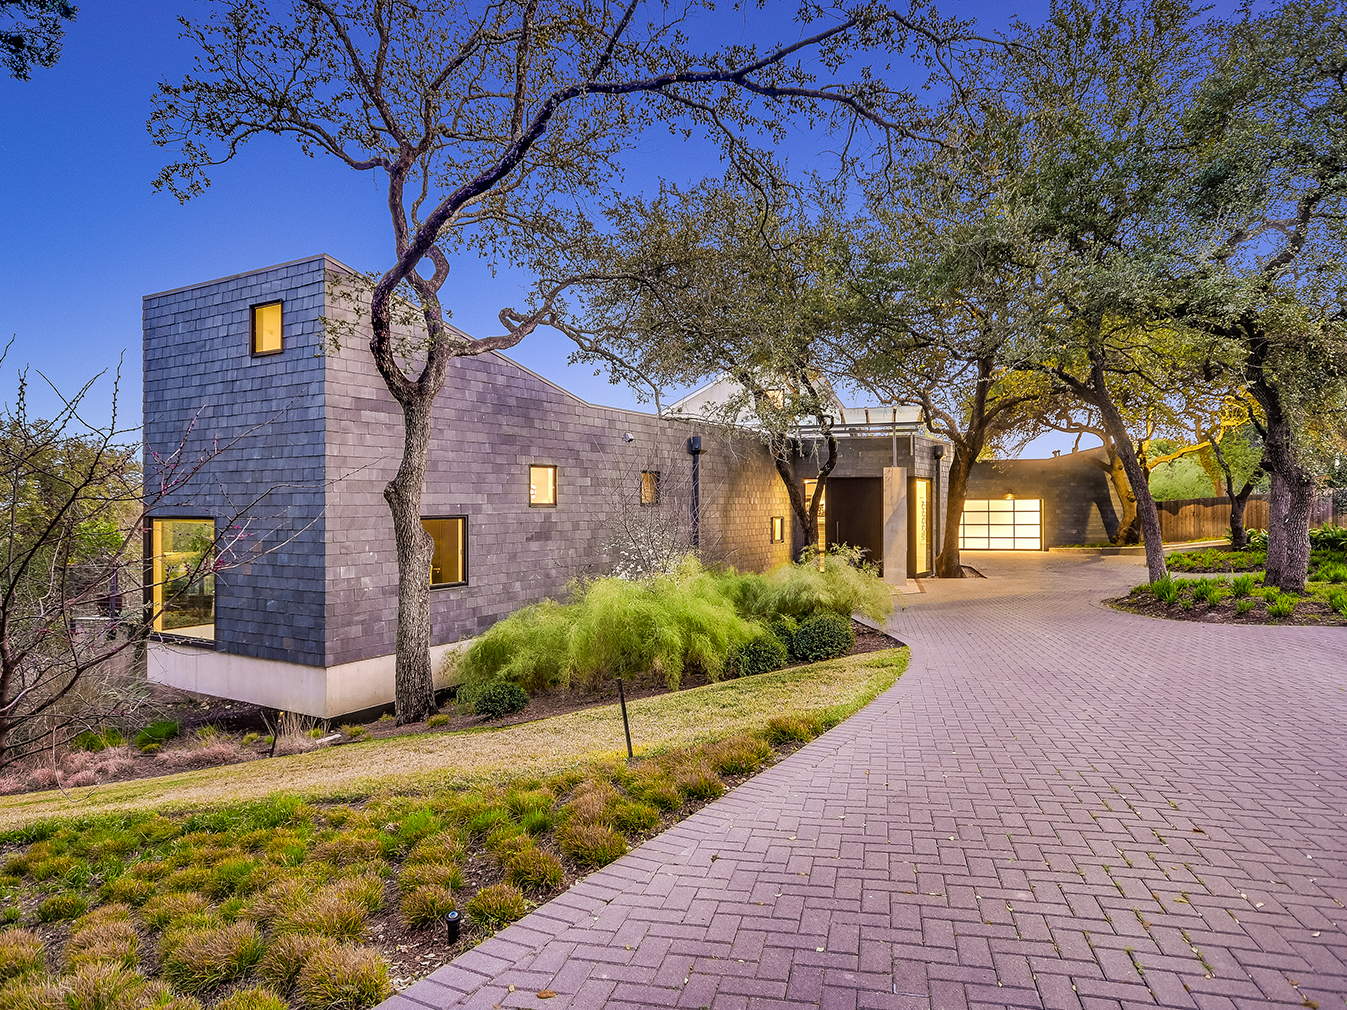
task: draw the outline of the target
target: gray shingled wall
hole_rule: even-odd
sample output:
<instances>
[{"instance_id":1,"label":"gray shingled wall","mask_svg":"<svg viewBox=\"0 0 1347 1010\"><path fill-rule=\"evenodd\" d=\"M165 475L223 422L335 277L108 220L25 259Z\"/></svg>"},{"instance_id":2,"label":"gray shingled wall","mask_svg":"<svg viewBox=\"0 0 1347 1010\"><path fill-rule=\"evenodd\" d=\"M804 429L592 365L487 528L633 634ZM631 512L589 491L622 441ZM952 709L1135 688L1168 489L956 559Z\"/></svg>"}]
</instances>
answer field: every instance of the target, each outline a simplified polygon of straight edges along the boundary
<instances>
[{"instance_id":1,"label":"gray shingled wall","mask_svg":"<svg viewBox=\"0 0 1347 1010\"><path fill-rule=\"evenodd\" d=\"M220 450L213 460L153 508L158 515L214 517L234 564L217 577L216 628L218 648L234 654L315 664L324 657L323 360L316 356L323 299L323 257L145 297L144 301L144 404L147 486L153 487L171 472L179 478L200 460ZM250 356L250 305L282 298L285 349L281 354L256 358Z\"/></svg>"}]
</instances>

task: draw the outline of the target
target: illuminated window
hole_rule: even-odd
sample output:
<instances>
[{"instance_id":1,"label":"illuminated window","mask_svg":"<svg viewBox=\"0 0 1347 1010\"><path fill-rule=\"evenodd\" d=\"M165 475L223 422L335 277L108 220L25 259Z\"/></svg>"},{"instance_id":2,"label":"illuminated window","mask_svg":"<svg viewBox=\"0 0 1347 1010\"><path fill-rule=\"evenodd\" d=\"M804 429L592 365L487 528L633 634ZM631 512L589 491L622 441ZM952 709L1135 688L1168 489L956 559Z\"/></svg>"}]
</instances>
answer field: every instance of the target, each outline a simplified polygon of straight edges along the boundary
<instances>
[{"instance_id":1,"label":"illuminated window","mask_svg":"<svg viewBox=\"0 0 1347 1010\"><path fill-rule=\"evenodd\" d=\"M658 505L660 492L660 471L641 471L641 494L640 505L645 506L653 506Z\"/></svg>"},{"instance_id":2,"label":"illuminated window","mask_svg":"<svg viewBox=\"0 0 1347 1010\"><path fill-rule=\"evenodd\" d=\"M158 632L210 641L215 639L215 590L214 557L215 523L213 519L152 519L150 534L150 591L153 628Z\"/></svg>"},{"instance_id":3,"label":"illuminated window","mask_svg":"<svg viewBox=\"0 0 1347 1010\"><path fill-rule=\"evenodd\" d=\"M529 505L538 507L553 506L557 505L557 467L545 465L530 465L529 470Z\"/></svg>"},{"instance_id":4,"label":"illuminated window","mask_svg":"<svg viewBox=\"0 0 1347 1010\"><path fill-rule=\"evenodd\" d=\"M785 521L784 516L773 516L771 519L771 543L782 543L785 539Z\"/></svg>"},{"instance_id":5,"label":"illuminated window","mask_svg":"<svg viewBox=\"0 0 1347 1010\"><path fill-rule=\"evenodd\" d=\"M431 587L459 585L466 583L466 516L445 518L422 518L422 526L435 543L431 562L430 581Z\"/></svg>"},{"instance_id":6,"label":"illuminated window","mask_svg":"<svg viewBox=\"0 0 1347 1010\"><path fill-rule=\"evenodd\" d=\"M282 317L282 302L273 302L265 304L253 306L251 310L251 353L256 356L279 353L283 348Z\"/></svg>"}]
</instances>

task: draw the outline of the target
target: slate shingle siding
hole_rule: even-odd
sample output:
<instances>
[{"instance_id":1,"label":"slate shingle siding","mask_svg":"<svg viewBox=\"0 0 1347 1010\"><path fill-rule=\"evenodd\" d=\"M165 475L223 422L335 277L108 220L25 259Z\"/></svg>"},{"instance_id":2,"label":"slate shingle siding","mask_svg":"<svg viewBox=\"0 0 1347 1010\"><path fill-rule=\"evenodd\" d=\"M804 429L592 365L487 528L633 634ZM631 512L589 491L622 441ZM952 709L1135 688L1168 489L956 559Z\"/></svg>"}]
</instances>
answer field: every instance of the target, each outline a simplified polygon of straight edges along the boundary
<instances>
[{"instance_id":1,"label":"slate shingle siding","mask_svg":"<svg viewBox=\"0 0 1347 1010\"><path fill-rule=\"evenodd\" d=\"M315 664L324 656L323 359L317 356L323 299L323 260L287 264L198 286L147 296L144 300L144 404L147 486L179 477L199 461L214 455L187 483L164 496L152 511L160 515L215 517L234 564L217 577L217 640L219 649L243 655ZM250 305L283 298L285 352L255 359L250 354Z\"/></svg>"},{"instance_id":2,"label":"slate shingle siding","mask_svg":"<svg viewBox=\"0 0 1347 1010\"><path fill-rule=\"evenodd\" d=\"M148 474L156 456L168 456L191 423L185 458L238 441L156 511L165 514L227 517L242 503L270 491L253 510L263 549L219 577L216 640L221 651L326 667L390 654L394 647L397 565L384 487L396 471L402 449L402 418L358 335L345 337L343 350L324 349L321 317L350 319L350 306L332 293L332 274L346 269L325 256L145 298L145 406ZM432 592L432 642L445 642L476 634L524 604L564 593L572 580L610 571L614 515L639 507L640 470L660 470L665 510L685 519L691 487L687 436L703 434L708 452L701 457L702 543L706 557L758 571L788 559L789 544L770 544L770 515L790 515L785 494L764 447L752 438L728 437L698 424L586 404L498 355L456 359L437 405L422 514L468 517L468 584ZM249 354L249 306L278 298L284 299L285 352L254 359ZM560 474L556 508L528 507L528 465L557 465Z\"/></svg>"}]
</instances>

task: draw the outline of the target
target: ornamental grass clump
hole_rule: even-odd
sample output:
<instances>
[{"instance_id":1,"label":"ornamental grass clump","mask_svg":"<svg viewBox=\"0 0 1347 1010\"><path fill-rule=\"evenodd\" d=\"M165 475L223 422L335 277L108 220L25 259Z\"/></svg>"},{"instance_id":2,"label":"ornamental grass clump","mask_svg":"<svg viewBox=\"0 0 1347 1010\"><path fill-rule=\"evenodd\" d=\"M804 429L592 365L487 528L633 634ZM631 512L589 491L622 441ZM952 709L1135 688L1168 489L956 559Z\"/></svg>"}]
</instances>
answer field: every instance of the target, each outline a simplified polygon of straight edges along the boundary
<instances>
[{"instance_id":1,"label":"ornamental grass clump","mask_svg":"<svg viewBox=\"0 0 1347 1010\"><path fill-rule=\"evenodd\" d=\"M404 895L401 904L401 911L403 918L410 928L417 929L433 925L443 919L445 915L457 907L451 890L442 886L429 884L416 887Z\"/></svg>"},{"instance_id":2,"label":"ornamental grass clump","mask_svg":"<svg viewBox=\"0 0 1347 1010\"><path fill-rule=\"evenodd\" d=\"M563 852L581 866L591 869L601 868L625 854L627 850L627 839L607 824L601 822L576 820L566 823L557 832L558 840Z\"/></svg>"},{"instance_id":3,"label":"ornamental grass clump","mask_svg":"<svg viewBox=\"0 0 1347 1010\"><path fill-rule=\"evenodd\" d=\"M527 907L523 894L519 889L509 884L494 884L481 888L467 903L466 910L472 919L489 929L498 929L520 918L525 914Z\"/></svg>"},{"instance_id":4,"label":"ornamental grass clump","mask_svg":"<svg viewBox=\"0 0 1347 1010\"><path fill-rule=\"evenodd\" d=\"M26 929L13 928L0 932L0 983L44 970L46 965L45 961L43 940L36 934Z\"/></svg>"},{"instance_id":5,"label":"ornamental grass clump","mask_svg":"<svg viewBox=\"0 0 1347 1010\"><path fill-rule=\"evenodd\" d=\"M518 848L501 861L507 882L528 893L539 893L560 887L564 880L564 869L556 856L534 845Z\"/></svg>"},{"instance_id":6,"label":"ornamental grass clump","mask_svg":"<svg viewBox=\"0 0 1347 1010\"><path fill-rule=\"evenodd\" d=\"M215 1004L213 1010L290 1010L289 1006L281 997L271 990L263 987L250 987L233 993Z\"/></svg>"},{"instance_id":7,"label":"ornamental grass clump","mask_svg":"<svg viewBox=\"0 0 1347 1010\"><path fill-rule=\"evenodd\" d=\"M273 941L258 966L258 974L275 988L284 993L290 991L303 967L316 952L335 948L337 944L330 938L298 934L277 937Z\"/></svg>"},{"instance_id":8,"label":"ornamental grass clump","mask_svg":"<svg viewBox=\"0 0 1347 1010\"><path fill-rule=\"evenodd\" d=\"M191 994L205 992L233 979L245 977L261 960L265 952L265 943L261 935L251 923L241 922L232 925L197 929L173 929L165 932L160 941L163 977L179 990Z\"/></svg>"},{"instance_id":9,"label":"ornamental grass clump","mask_svg":"<svg viewBox=\"0 0 1347 1010\"><path fill-rule=\"evenodd\" d=\"M294 994L299 1003L310 1010L365 1010L389 998L393 994L387 964L377 950L367 947L333 946L316 950L308 959L299 972L294 985Z\"/></svg>"},{"instance_id":10,"label":"ornamental grass clump","mask_svg":"<svg viewBox=\"0 0 1347 1010\"><path fill-rule=\"evenodd\" d=\"M892 592L877 575L872 567L861 563L861 551L840 544L822 554L823 568L819 568L820 554L807 549L798 563L782 566L764 576L765 585L748 612L757 615L783 614L801 620L823 609L848 618L857 611L878 622L886 621L893 608Z\"/></svg>"}]
</instances>

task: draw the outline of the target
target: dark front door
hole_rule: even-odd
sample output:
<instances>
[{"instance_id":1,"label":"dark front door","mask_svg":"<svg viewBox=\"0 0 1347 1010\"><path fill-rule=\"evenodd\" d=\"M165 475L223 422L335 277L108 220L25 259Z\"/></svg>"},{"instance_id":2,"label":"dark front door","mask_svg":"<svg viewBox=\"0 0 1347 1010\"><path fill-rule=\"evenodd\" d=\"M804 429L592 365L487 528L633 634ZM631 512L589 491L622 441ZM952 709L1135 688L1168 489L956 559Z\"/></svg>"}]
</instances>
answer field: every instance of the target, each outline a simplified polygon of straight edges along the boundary
<instances>
[{"instance_id":1,"label":"dark front door","mask_svg":"<svg viewBox=\"0 0 1347 1010\"><path fill-rule=\"evenodd\" d=\"M826 487L827 503L826 538L829 545L842 543L865 550L864 560L882 570L883 558L883 480L878 477L860 478L829 478Z\"/></svg>"}]
</instances>

